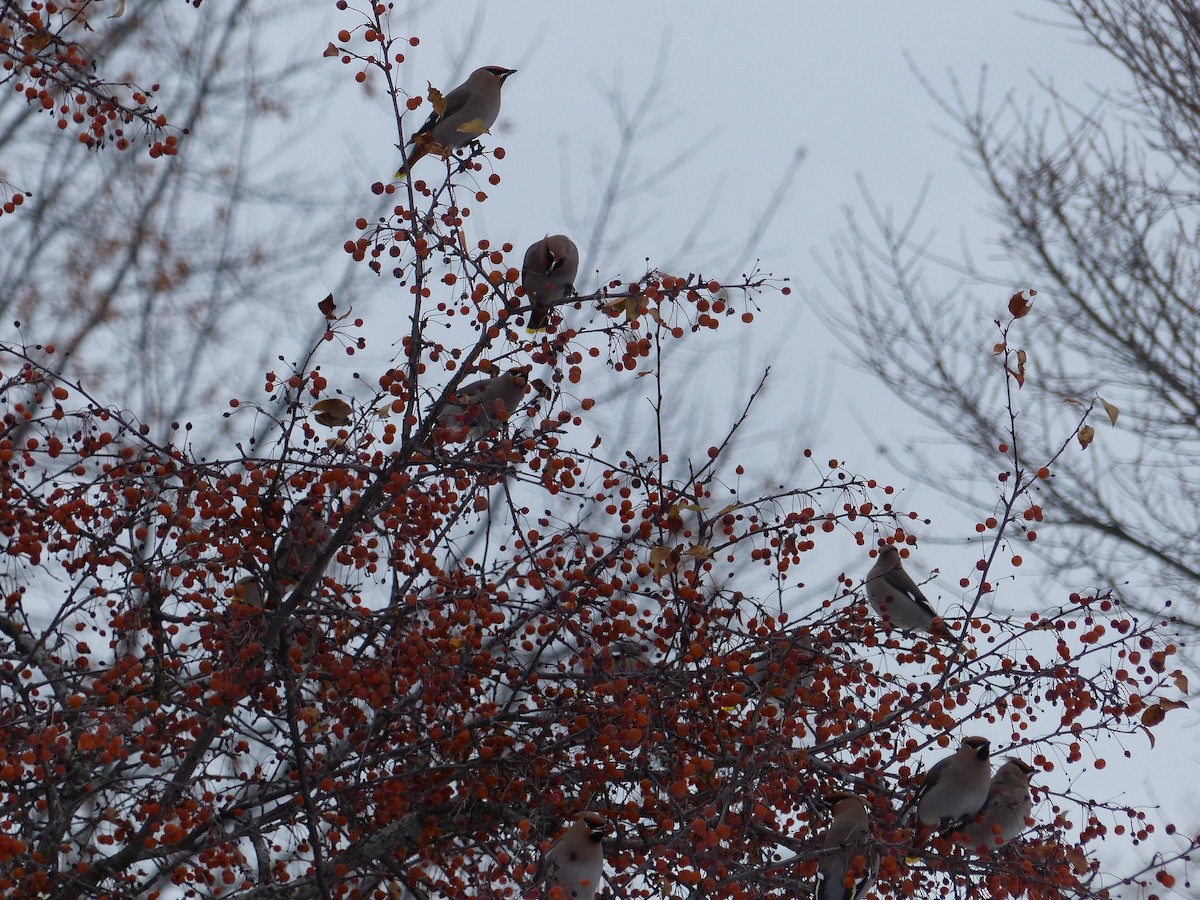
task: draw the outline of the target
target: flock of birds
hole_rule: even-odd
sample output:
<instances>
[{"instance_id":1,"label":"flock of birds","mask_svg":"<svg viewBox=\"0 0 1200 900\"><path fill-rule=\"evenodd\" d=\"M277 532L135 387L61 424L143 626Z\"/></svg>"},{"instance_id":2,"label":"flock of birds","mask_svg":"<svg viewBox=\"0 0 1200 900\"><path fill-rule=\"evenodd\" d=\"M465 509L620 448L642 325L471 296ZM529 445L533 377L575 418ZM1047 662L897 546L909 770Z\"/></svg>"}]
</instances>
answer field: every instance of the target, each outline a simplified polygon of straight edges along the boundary
<instances>
[{"instance_id":1,"label":"flock of birds","mask_svg":"<svg viewBox=\"0 0 1200 900\"><path fill-rule=\"evenodd\" d=\"M1009 842L1025 831L1033 807L1028 778L1035 769L1020 759L1010 758L992 775L988 741L981 737L967 737L955 753L938 761L928 772L914 798L919 842L935 829L952 829L958 842L977 853L989 852ZM813 900L862 900L878 876L880 857L872 839L867 803L856 794L836 793L827 797L833 818L822 839L822 849ZM611 829L605 817L591 811L580 814L566 831L548 848L534 878L544 889L543 897L555 897L554 888L560 889L563 900L595 900L604 866L603 841ZM921 846L915 843L908 857L919 857Z\"/></svg>"},{"instance_id":2,"label":"flock of birds","mask_svg":"<svg viewBox=\"0 0 1200 900\"><path fill-rule=\"evenodd\" d=\"M951 829L955 840L978 852L986 852L1008 843L1025 830L1032 807L1029 779L1035 767L1011 757L992 775L989 740L975 736L965 738L956 752L938 761L929 770L908 808L914 806L919 839L910 850L910 856L918 856L932 829ZM824 835L814 900L861 900L877 878L880 857L872 838L867 803L861 796L837 792L826 798L833 818ZM582 812L543 856L535 880L543 886L545 897L558 887L564 900L594 900L603 873L603 842L611 826L598 812ZM878 558L863 580L868 602L887 625L907 632L926 631L935 636L949 633L918 585L903 567L899 548L889 544L878 549ZM311 569L332 532L320 505L307 498L298 501L289 513L284 532L273 554L272 572L281 596ZM250 575L237 583L233 594L240 601L260 608L264 602L260 580Z\"/></svg>"},{"instance_id":3,"label":"flock of birds","mask_svg":"<svg viewBox=\"0 0 1200 900\"><path fill-rule=\"evenodd\" d=\"M1032 807L1029 780L1034 768L1018 758L1010 758L992 775L989 741L982 737L966 737L956 752L940 760L929 770L914 797L919 842L927 839L932 829L953 829L956 840L977 852L986 852L1008 843L1025 830ZM877 878L880 858L872 837L867 803L861 796L838 792L828 797L832 818L823 838L814 900L861 900ZM397 178L407 177L415 161L432 152L445 157L486 133L499 115L501 87L514 70L490 65L477 70L435 104L434 112L412 138ZM604 868L603 843L611 824L598 812L582 811L542 857L535 879L543 888L544 896L595 900ZM468 384L446 401L436 423L445 432L476 441L499 429L519 407L528 388L530 367L520 367ZM888 625L906 632L926 631L938 638L949 634L936 612L902 564L898 546L884 545L864 581L868 602ZM530 304L528 326L531 332L549 330L555 306L574 294L579 262L578 248L566 235L552 235L532 244L525 253L521 282ZM331 530L312 501L302 500L294 506L273 560L273 572L283 588L298 581L314 563ZM252 605L263 606L263 590L257 577L239 580L234 596ZM919 855L922 846L915 842L909 855Z\"/></svg>"}]
</instances>

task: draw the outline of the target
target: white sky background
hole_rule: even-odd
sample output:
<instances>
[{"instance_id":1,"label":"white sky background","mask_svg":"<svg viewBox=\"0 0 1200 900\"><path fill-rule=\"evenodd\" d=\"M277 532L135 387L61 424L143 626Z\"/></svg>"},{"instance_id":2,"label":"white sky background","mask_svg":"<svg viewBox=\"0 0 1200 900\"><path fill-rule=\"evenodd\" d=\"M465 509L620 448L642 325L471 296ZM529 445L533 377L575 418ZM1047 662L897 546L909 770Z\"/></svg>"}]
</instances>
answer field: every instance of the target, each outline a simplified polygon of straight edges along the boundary
<instances>
[{"instance_id":1,"label":"white sky background","mask_svg":"<svg viewBox=\"0 0 1200 900\"><path fill-rule=\"evenodd\" d=\"M476 66L496 64L520 69L505 86L503 112L488 143L508 150L486 204L472 204L469 235L514 243L513 266L531 241L559 230L576 236L596 202L617 139L606 93L616 86L632 104L666 50L666 68L653 130L637 150L644 173L703 138L694 156L619 212L611 249L590 262L605 277L643 275L645 258L672 271L734 276L737 253L797 149L808 151L786 203L756 251L764 270L836 298L814 260L814 252L828 256L831 237L844 228L846 204L866 218L857 179L862 176L876 201L904 218L932 176L919 231L937 229L937 246L952 257L964 239L980 261L995 257L994 226L983 211L988 199L943 133L954 127L910 71L909 57L936 88L949 94L952 71L972 97L985 64L993 107L1009 89L1035 96L1038 77L1051 80L1066 96L1088 101L1091 87L1124 87L1123 72L1073 32L1034 21L1055 15L1046 2L903 4L651 2L619 0L588 4L536 1L488 3L438 2L408 21L396 14L395 32L421 37L402 68L405 86L423 95L426 81L448 90ZM959 516L931 489L907 482L877 449L881 441L900 454L904 443L931 433L882 387L847 363L846 354L795 289L790 298L766 293L755 325L724 327L712 346L712 365L688 371L717 409L714 428L728 420L727 410L744 401L746 386L728 390L731 366L750 384L768 363L774 366L769 396L760 410L804 426L787 440L814 449L815 459L842 458L850 469L906 489L900 503L934 517L936 532L972 538L974 521ZM336 81L337 93L298 113L308 136L277 159L282 166L300 164L334 190L358 197L355 216L375 208L370 183L388 178L398 161L390 109L377 76L371 94L352 82L355 69L329 59L318 71L325 91ZM367 320L372 352L353 360L353 369L378 375L367 361L387 357L389 334L402 335L409 294L386 276L377 280L362 267L350 300ZM1162 733L1157 750L1135 770L1109 752L1110 795L1141 793L1143 777L1194 768L1198 754L1190 738ZM970 570L978 553L924 544L914 558L914 576L942 569L930 597L959 601L958 576ZM307 310L338 282L347 261L338 243L301 307ZM358 18L330 10L308 53L313 56ZM985 321L997 316L1009 293L988 286L976 292ZM477 9L480 30L461 70L449 71ZM865 572L871 562L848 542L838 567ZM711 220L685 258L676 254L707 208ZM1037 577L1033 566L1025 567L1008 597ZM1053 298L1043 295L1036 314L1053 315ZM435 177L438 164L425 160L416 176ZM777 334L789 334L784 355L774 356ZM411 132L428 112L424 107L407 123ZM289 35L304 56L300 25ZM1194 817L1176 812L1180 825L1194 827ZM980 472L985 492L996 472ZM877 428L866 435L861 422L869 418ZM1134 739L1130 748L1144 753L1145 741ZM1028 286L1015 271L1012 287ZM581 276L580 291L596 286Z\"/></svg>"}]
</instances>

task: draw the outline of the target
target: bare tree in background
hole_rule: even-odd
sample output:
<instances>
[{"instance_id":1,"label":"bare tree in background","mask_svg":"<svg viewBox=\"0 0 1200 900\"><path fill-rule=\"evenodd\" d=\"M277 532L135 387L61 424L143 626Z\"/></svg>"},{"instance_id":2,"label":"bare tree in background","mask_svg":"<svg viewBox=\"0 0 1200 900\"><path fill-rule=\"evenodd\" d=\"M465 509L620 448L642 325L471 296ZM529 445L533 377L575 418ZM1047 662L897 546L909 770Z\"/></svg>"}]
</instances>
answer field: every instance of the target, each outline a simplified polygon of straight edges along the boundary
<instances>
[{"instance_id":1,"label":"bare tree in background","mask_svg":"<svg viewBox=\"0 0 1200 900\"><path fill-rule=\"evenodd\" d=\"M112 4L78 3L60 15L33 20L15 4L6 4L0 48L8 59L30 59L45 73L54 61L81 59L89 64L74 68L60 64L60 79L45 90L46 101L10 90L0 93L0 179L22 208L0 219L0 319L6 339L57 346L53 366L65 377L104 384L110 397L139 411L156 430L198 415L218 396L259 381L257 367L241 365L231 373L229 359L266 358L271 323L283 323L296 302L310 300L298 275L328 251L330 230L346 219L330 215L317 183L321 173L289 172L273 161L274 142L286 145L287 122L307 68L263 26L278 11L256 0L192 6L166 1L132 4L123 16L109 21ZM96 137L84 111L118 110L118 124ZM157 152L165 136L171 137L170 153ZM69 108L73 98L85 99L77 115ZM304 103L320 103L307 84Z\"/></svg>"},{"instance_id":2,"label":"bare tree in background","mask_svg":"<svg viewBox=\"0 0 1200 900\"><path fill-rule=\"evenodd\" d=\"M907 402L971 452L954 479L913 463L908 471L970 507L981 461L994 468L1002 443L1014 465L1037 468L1053 457L1063 440L1058 400L1092 401L1098 393L1121 409L1117 430L1104 429L1086 454L1070 448L1057 459L1041 490L1049 527L1035 544L1059 574L1089 568L1102 590L1111 586L1133 610L1172 612L1193 629L1200 628L1200 562L1194 537L1200 529L1200 221L1196 213L1200 182L1200 13L1183 0L1062 0L1056 4L1091 41L1127 69L1133 88L1109 92L1084 109L1045 86L1040 105L1008 97L994 110L983 99L969 100L956 83L953 99L938 98L961 132L964 151L992 196L1006 262L1042 296L1020 338L1037 363L1023 389L1045 402L1027 404L1023 443L1017 446L998 411L1005 404L985 358L970 355L964 335L976 344L1000 340L979 305L1000 317L1012 287L989 289L969 298L961 287L936 297L924 282L924 264L953 265L933 258L916 232L917 213L901 224L872 204L873 223L853 220L828 269L850 306L837 322L860 348L860 359ZM963 268L963 284L986 279L970 259Z\"/></svg>"}]
</instances>

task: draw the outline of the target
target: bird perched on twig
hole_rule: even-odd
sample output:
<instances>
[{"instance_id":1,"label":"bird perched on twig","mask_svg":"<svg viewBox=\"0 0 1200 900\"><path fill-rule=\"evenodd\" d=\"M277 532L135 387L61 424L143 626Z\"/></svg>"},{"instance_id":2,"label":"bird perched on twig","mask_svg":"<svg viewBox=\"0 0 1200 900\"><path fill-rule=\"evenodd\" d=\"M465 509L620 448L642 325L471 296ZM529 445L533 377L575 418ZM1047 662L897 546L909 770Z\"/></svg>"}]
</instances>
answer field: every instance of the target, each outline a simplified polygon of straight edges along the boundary
<instances>
[{"instance_id":1,"label":"bird perched on twig","mask_svg":"<svg viewBox=\"0 0 1200 900\"><path fill-rule=\"evenodd\" d=\"M928 833L925 829L950 826L979 813L987 799L991 783L990 742L981 736L965 737L955 753L940 760L929 770L912 801L916 806L916 816L919 826L918 832L906 856L910 862L919 859Z\"/></svg>"},{"instance_id":2,"label":"bird perched on twig","mask_svg":"<svg viewBox=\"0 0 1200 900\"><path fill-rule=\"evenodd\" d=\"M991 850L1008 843L1025 830L1033 804L1028 778L1035 771L1034 767L1017 758L1010 757L997 771L992 779L988 795L980 814L963 829L970 848Z\"/></svg>"},{"instance_id":3,"label":"bird perched on twig","mask_svg":"<svg viewBox=\"0 0 1200 900\"><path fill-rule=\"evenodd\" d=\"M578 815L570 827L551 846L544 855L535 878L544 886L542 897L547 897L555 886L561 889L564 900L594 900L603 871L603 841L609 830L609 823L603 816L593 812L583 812Z\"/></svg>"},{"instance_id":4,"label":"bird perched on twig","mask_svg":"<svg viewBox=\"0 0 1200 900\"><path fill-rule=\"evenodd\" d=\"M273 557L273 571L282 592L300 582L316 562L321 548L332 534L324 514L313 499L305 497L297 501L287 515L286 528L276 547Z\"/></svg>"},{"instance_id":5,"label":"bird perched on twig","mask_svg":"<svg viewBox=\"0 0 1200 900\"><path fill-rule=\"evenodd\" d=\"M459 431L467 427L469 440L476 441L496 430L518 409L529 385L528 377L532 367L525 366L510 369L500 375L475 381L459 389L452 400L446 403L438 417L438 424L444 428Z\"/></svg>"},{"instance_id":6,"label":"bird perched on twig","mask_svg":"<svg viewBox=\"0 0 1200 900\"><path fill-rule=\"evenodd\" d=\"M836 793L827 798L832 804L833 819L825 834L822 845L824 853L818 869L814 900L862 900L878 876L880 857L873 845L866 803L859 797L846 793Z\"/></svg>"},{"instance_id":7,"label":"bird perched on twig","mask_svg":"<svg viewBox=\"0 0 1200 900\"><path fill-rule=\"evenodd\" d=\"M990 743L985 737L971 736L964 739L955 753L940 760L929 770L915 797L918 821L922 826L931 827L943 825L977 814L986 802L991 784Z\"/></svg>"},{"instance_id":8,"label":"bird perched on twig","mask_svg":"<svg viewBox=\"0 0 1200 900\"><path fill-rule=\"evenodd\" d=\"M487 132L499 116L502 85L516 70L495 66L487 66L474 70L466 81L451 90L443 97L434 98L434 111L411 138L405 160L394 176L397 180L406 177L415 163L432 151L444 157L475 140Z\"/></svg>"},{"instance_id":9,"label":"bird perched on twig","mask_svg":"<svg viewBox=\"0 0 1200 900\"><path fill-rule=\"evenodd\" d=\"M532 244L526 252L522 268L522 285L531 307L529 318L528 332L547 331L554 304L569 294L575 293L574 282L577 275L580 260L578 248L571 239L564 235L558 234L546 237Z\"/></svg>"},{"instance_id":10,"label":"bird perched on twig","mask_svg":"<svg viewBox=\"0 0 1200 900\"><path fill-rule=\"evenodd\" d=\"M927 630L939 636L946 636L950 633L944 627L935 625L937 613L911 577L903 568L899 548L894 545L887 545L879 548L877 560L867 574L864 582L869 603L889 625L905 631Z\"/></svg>"}]
</instances>

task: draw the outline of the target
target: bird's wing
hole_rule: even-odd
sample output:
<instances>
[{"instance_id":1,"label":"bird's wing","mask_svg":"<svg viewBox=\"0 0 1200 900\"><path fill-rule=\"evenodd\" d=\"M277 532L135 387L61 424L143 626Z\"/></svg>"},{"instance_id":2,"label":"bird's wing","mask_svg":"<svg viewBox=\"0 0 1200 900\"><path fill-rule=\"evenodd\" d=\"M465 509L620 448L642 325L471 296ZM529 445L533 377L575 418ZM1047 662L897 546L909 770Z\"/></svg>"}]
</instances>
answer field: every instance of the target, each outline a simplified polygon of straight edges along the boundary
<instances>
[{"instance_id":1,"label":"bird's wing","mask_svg":"<svg viewBox=\"0 0 1200 900\"><path fill-rule=\"evenodd\" d=\"M883 574L883 579L888 586L918 605L932 616L938 615L930 603L910 576L901 569L893 569Z\"/></svg>"},{"instance_id":2,"label":"bird's wing","mask_svg":"<svg viewBox=\"0 0 1200 900\"><path fill-rule=\"evenodd\" d=\"M925 777L921 785L914 796L913 803L914 805L919 802L921 798L941 780L954 758L955 757L951 756L940 760L931 767Z\"/></svg>"}]
</instances>

